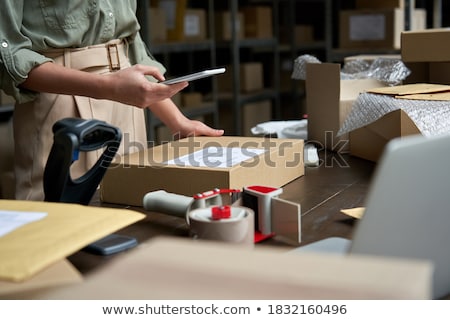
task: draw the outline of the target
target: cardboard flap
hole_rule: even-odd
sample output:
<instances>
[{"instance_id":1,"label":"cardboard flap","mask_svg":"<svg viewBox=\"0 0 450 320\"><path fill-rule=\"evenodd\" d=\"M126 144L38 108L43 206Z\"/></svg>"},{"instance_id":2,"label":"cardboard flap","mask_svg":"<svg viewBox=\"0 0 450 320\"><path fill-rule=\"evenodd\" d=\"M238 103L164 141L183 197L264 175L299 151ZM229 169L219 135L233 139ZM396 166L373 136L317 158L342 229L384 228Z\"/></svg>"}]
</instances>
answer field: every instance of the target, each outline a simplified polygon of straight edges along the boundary
<instances>
[{"instance_id":1,"label":"cardboard flap","mask_svg":"<svg viewBox=\"0 0 450 320\"><path fill-rule=\"evenodd\" d=\"M371 93L390 95L397 96L418 94L435 93L449 91L450 87L449 85L434 84L422 83L418 83L414 84L410 84L388 87L375 88L367 91Z\"/></svg>"},{"instance_id":2,"label":"cardboard flap","mask_svg":"<svg viewBox=\"0 0 450 320\"><path fill-rule=\"evenodd\" d=\"M335 107L334 101L339 101L340 97L340 65L329 63L313 64L311 63L306 66L307 73L306 78L306 92L308 120L308 132L313 131L312 137L322 135L323 129L335 131L339 129L339 123L334 120L339 118L339 109ZM310 119L318 121L314 119L320 119L321 128L310 124Z\"/></svg>"},{"instance_id":3,"label":"cardboard flap","mask_svg":"<svg viewBox=\"0 0 450 320\"><path fill-rule=\"evenodd\" d=\"M299 204L282 199L278 198L272 198L271 204L272 230L276 236L281 238L285 241L294 244L299 244L301 241L301 208Z\"/></svg>"},{"instance_id":4,"label":"cardboard flap","mask_svg":"<svg viewBox=\"0 0 450 320\"><path fill-rule=\"evenodd\" d=\"M396 98L401 99L419 100L438 101L450 101L450 91L447 91L443 92L431 93L411 94L400 96L396 96Z\"/></svg>"},{"instance_id":5,"label":"cardboard flap","mask_svg":"<svg viewBox=\"0 0 450 320\"><path fill-rule=\"evenodd\" d=\"M382 121L376 121L365 127L374 133L387 140L390 140L396 137L401 136L421 133L415 124L403 110L397 110L384 115L380 120Z\"/></svg>"}]
</instances>

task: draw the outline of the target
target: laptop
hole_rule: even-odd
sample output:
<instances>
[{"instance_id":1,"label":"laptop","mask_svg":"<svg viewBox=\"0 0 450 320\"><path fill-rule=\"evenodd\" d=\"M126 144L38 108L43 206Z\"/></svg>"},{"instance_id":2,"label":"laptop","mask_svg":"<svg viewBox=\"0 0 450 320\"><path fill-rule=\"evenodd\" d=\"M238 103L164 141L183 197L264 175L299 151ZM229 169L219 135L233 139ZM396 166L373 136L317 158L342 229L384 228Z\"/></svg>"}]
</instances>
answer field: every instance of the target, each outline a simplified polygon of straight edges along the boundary
<instances>
[{"instance_id":1,"label":"laptop","mask_svg":"<svg viewBox=\"0 0 450 320\"><path fill-rule=\"evenodd\" d=\"M434 263L433 288L433 299L438 299L450 294L450 135L427 137L415 135L391 140L387 145L375 171L367 197L364 215L357 224L351 241L343 238L329 238L295 249L296 252L313 251L387 256L428 260Z\"/></svg>"}]
</instances>

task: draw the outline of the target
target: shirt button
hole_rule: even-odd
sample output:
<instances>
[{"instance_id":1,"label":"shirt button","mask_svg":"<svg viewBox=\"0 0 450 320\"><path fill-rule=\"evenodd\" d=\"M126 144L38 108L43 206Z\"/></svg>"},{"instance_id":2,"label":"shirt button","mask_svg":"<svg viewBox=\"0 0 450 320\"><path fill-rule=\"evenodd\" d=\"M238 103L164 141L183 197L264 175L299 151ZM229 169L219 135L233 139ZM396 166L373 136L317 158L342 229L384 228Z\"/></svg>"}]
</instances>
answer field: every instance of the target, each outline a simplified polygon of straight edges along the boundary
<instances>
[{"instance_id":1,"label":"shirt button","mask_svg":"<svg viewBox=\"0 0 450 320\"><path fill-rule=\"evenodd\" d=\"M109 14L109 18L110 16L112 18L114 15L111 11Z\"/></svg>"},{"instance_id":2,"label":"shirt button","mask_svg":"<svg viewBox=\"0 0 450 320\"><path fill-rule=\"evenodd\" d=\"M3 48L7 48L8 47L8 43L4 41L4 42L1 43L1 45Z\"/></svg>"}]
</instances>

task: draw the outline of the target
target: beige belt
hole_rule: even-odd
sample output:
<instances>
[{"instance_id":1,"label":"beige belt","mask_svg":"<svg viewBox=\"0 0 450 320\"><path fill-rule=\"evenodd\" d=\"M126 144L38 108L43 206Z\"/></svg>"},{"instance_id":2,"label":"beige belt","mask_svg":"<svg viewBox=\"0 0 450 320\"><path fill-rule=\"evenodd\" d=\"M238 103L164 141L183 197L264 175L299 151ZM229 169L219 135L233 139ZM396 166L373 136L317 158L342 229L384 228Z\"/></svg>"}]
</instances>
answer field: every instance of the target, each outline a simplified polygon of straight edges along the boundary
<instances>
[{"instance_id":1,"label":"beige belt","mask_svg":"<svg viewBox=\"0 0 450 320\"><path fill-rule=\"evenodd\" d=\"M125 66L128 66L127 47L128 47L126 41L122 40L112 40L107 43L80 48L58 49L51 49L40 53L52 59L57 63L61 64L74 69L82 70L90 68L108 67L110 71L114 71L119 70Z\"/></svg>"}]
</instances>

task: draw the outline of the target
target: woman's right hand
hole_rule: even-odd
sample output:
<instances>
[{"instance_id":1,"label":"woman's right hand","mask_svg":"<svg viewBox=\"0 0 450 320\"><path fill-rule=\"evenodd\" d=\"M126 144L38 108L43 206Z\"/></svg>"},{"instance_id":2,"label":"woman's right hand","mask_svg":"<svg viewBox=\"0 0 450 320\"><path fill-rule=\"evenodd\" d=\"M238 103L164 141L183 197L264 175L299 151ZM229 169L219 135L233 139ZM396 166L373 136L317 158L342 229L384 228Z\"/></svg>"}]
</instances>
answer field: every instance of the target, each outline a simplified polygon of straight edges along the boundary
<instances>
[{"instance_id":1,"label":"woman's right hand","mask_svg":"<svg viewBox=\"0 0 450 320\"><path fill-rule=\"evenodd\" d=\"M142 108L146 108L157 102L170 98L181 90L188 86L188 82L183 82L175 84L169 85L149 81L146 76L151 76L160 81L166 80L156 67L141 65L135 65L130 67L105 76L105 90L106 99L112 100Z\"/></svg>"},{"instance_id":2,"label":"woman's right hand","mask_svg":"<svg viewBox=\"0 0 450 320\"><path fill-rule=\"evenodd\" d=\"M37 92L44 92L61 94L85 96L97 99L104 99L111 100L131 105L142 108L146 108L156 103L167 99L186 87L189 82L182 82L177 84L169 85L149 81L146 76L151 76L160 81L164 80L163 76L156 67L137 65L132 66L107 75L91 73L69 68L50 62L46 62L32 69L28 75L27 79L21 84L21 87Z\"/></svg>"}]
</instances>

